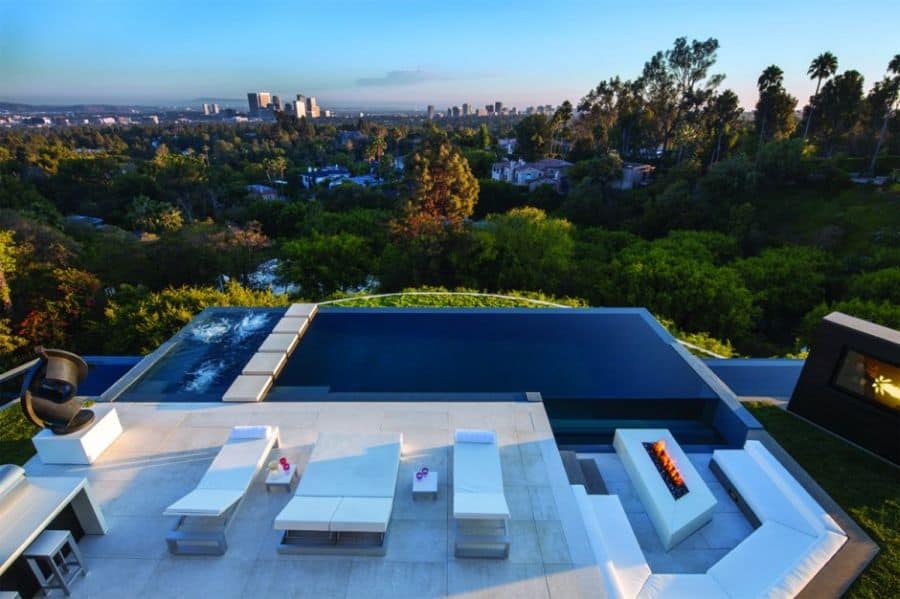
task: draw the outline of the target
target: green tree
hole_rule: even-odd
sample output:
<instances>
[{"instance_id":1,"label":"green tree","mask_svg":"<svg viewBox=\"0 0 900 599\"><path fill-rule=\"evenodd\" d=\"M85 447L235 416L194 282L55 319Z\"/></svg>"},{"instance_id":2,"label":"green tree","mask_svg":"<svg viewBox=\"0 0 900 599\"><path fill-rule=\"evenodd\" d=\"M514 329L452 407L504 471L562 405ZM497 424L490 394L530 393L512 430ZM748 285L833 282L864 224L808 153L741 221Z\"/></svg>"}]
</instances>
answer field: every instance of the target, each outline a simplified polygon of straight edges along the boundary
<instances>
[{"instance_id":1,"label":"green tree","mask_svg":"<svg viewBox=\"0 0 900 599\"><path fill-rule=\"evenodd\" d=\"M756 107L755 120L758 133L758 146L761 147L764 142L770 139L782 139L788 136L793 130L795 126L794 112L797 100L788 94L783 86L783 72L777 65L771 65L763 71L758 80L759 97Z\"/></svg>"},{"instance_id":2,"label":"green tree","mask_svg":"<svg viewBox=\"0 0 900 599\"><path fill-rule=\"evenodd\" d=\"M846 137L856 125L860 119L863 106L863 77L858 71L849 70L827 81L825 85L813 104L821 116L817 129L826 144L826 156L831 156L837 143Z\"/></svg>"},{"instance_id":3,"label":"green tree","mask_svg":"<svg viewBox=\"0 0 900 599\"><path fill-rule=\"evenodd\" d=\"M447 140L446 135L432 130L420 147L406 162L406 180L409 192L403 220L396 224L399 231L409 236L415 236L425 233L435 234L448 228L457 228L473 213L478 196L479 188L478 180L474 176L465 157Z\"/></svg>"},{"instance_id":4,"label":"green tree","mask_svg":"<svg viewBox=\"0 0 900 599\"><path fill-rule=\"evenodd\" d=\"M880 301L857 298L853 298L828 304L824 302L815 307L804 317L798 338L798 347L811 344L815 331L825 316L834 311L840 312L894 329L900 329L900 304L890 301Z\"/></svg>"},{"instance_id":5,"label":"green tree","mask_svg":"<svg viewBox=\"0 0 900 599\"><path fill-rule=\"evenodd\" d=\"M544 114L532 114L522 119L515 125L516 151L525 161L532 162L547 157L550 153L553 134L550 120Z\"/></svg>"},{"instance_id":6,"label":"green tree","mask_svg":"<svg viewBox=\"0 0 900 599\"><path fill-rule=\"evenodd\" d=\"M848 296L874 301L888 301L900 305L900 266L896 267L890 267L854 276L848 286Z\"/></svg>"},{"instance_id":7,"label":"green tree","mask_svg":"<svg viewBox=\"0 0 900 599\"><path fill-rule=\"evenodd\" d=\"M573 227L568 221L547 217L543 211L532 207L511 209L507 214L488 216L488 222L492 224L497 256L497 274L496 289L524 289L549 293L555 292L567 278L571 265L574 242L572 237Z\"/></svg>"},{"instance_id":8,"label":"green tree","mask_svg":"<svg viewBox=\"0 0 900 599\"><path fill-rule=\"evenodd\" d=\"M231 282L222 291L211 287L186 287L169 288L156 292L149 292L142 287L120 286L107 303L104 312L105 318L92 324L95 335L102 339L102 348L104 353L124 355L145 354L155 349L179 330L201 311L207 307L228 306L263 307L282 306L287 303L286 296L277 296L268 291L255 291Z\"/></svg>"},{"instance_id":9,"label":"green tree","mask_svg":"<svg viewBox=\"0 0 900 599\"><path fill-rule=\"evenodd\" d=\"M896 106L900 97L900 54L896 54L889 63L888 70L889 75L875 87L870 95L875 112L882 114L882 124L869 168L870 173L874 177L876 162L887 133L889 121L896 111Z\"/></svg>"},{"instance_id":10,"label":"green tree","mask_svg":"<svg viewBox=\"0 0 900 599\"><path fill-rule=\"evenodd\" d=\"M263 160L263 167L265 171L267 179L270 185L274 184L274 180L281 180L284 178L284 174L288 166L287 160L282 156L278 156L271 158L267 158Z\"/></svg>"},{"instance_id":11,"label":"green tree","mask_svg":"<svg viewBox=\"0 0 900 599\"><path fill-rule=\"evenodd\" d=\"M372 253L368 241L360 236L342 232L330 235L315 233L311 236L285 242L281 246L281 275L288 281L298 284L306 297L313 299L320 299L338 292L348 292L366 285L373 268Z\"/></svg>"},{"instance_id":12,"label":"green tree","mask_svg":"<svg viewBox=\"0 0 900 599\"><path fill-rule=\"evenodd\" d=\"M754 304L761 309L757 327L765 339L778 343L792 343L796 329L805 314L824 299L827 276L834 266L827 254L818 249L805 246L784 246L786 247L765 249L760 255L738 261L733 265L753 294Z\"/></svg>"},{"instance_id":13,"label":"green tree","mask_svg":"<svg viewBox=\"0 0 900 599\"><path fill-rule=\"evenodd\" d=\"M807 73L811 79L815 79L817 83L815 92L809 106L803 137L804 142L807 139L814 109L822 81L830 77L836 73L838 66L838 61L836 56L830 52L825 52L818 56L811 62Z\"/></svg>"},{"instance_id":14,"label":"green tree","mask_svg":"<svg viewBox=\"0 0 900 599\"><path fill-rule=\"evenodd\" d=\"M712 123L712 127L715 138L715 145L711 154L710 165L714 164L720 160L722 155L722 145L723 137L736 127L744 110L739 105L739 100L736 94L730 90L726 90L713 98L706 108L707 116Z\"/></svg>"},{"instance_id":15,"label":"green tree","mask_svg":"<svg viewBox=\"0 0 900 599\"><path fill-rule=\"evenodd\" d=\"M133 229L144 232L154 233L173 232L179 230L183 225L183 218L180 210L166 202L154 201L142 194L133 199L127 218Z\"/></svg>"},{"instance_id":16,"label":"green tree","mask_svg":"<svg viewBox=\"0 0 900 599\"><path fill-rule=\"evenodd\" d=\"M364 151L364 158L369 162L380 161L387 151L387 144L383 136L375 136L366 147Z\"/></svg>"}]
</instances>

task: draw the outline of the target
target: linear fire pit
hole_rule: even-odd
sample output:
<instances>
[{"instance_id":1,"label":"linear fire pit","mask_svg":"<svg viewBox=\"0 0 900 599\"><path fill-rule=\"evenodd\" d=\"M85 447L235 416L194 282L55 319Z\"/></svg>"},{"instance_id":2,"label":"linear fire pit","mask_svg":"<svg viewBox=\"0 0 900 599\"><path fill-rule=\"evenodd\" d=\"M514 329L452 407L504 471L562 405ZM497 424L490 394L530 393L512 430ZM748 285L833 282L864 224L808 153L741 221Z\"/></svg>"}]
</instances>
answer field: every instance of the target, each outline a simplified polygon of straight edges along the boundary
<instances>
[{"instance_id":1,"label":"linear fire pit","mask_svg":"<svg viewBox=\"0 0 900 599\"><path fill-rule=\"evenodd\" d=\"M659 536L663 546L667 551L711 520L716 499L667 429L617 429L613 444Z\"/></svg>"}]
</instances>

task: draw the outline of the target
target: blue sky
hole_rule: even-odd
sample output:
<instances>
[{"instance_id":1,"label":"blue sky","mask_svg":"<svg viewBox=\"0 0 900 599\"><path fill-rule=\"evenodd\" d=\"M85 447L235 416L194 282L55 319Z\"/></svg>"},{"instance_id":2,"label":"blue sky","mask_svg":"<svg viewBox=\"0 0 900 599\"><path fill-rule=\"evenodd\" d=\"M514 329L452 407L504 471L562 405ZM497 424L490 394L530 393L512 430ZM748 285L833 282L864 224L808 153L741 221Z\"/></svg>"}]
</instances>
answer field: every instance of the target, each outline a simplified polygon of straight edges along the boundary
<instances>
[{"instance_id":1,"label":"blue sky","mask_svg":"<svg viewBox=\"0 0 900 599\"><path fill-rule=\"evenodd\" d=\"M299 92L317 96L321 106L422 107L431 102L440 108L468 101L477 106L500 99L510 106L577 100L600 80L617 74L632 79L655 50L668 48L676 37L718 38L721 45L716 71L728 75L724 85L735 90L746 107L756 101L755 82L762 69L773 63L783 67L787 88L804 102L815 86L805 75L810 59L827 49L838 55L840 70L855 68L865 76L867 88L882 75L891 56L900 51L900 0L819 1L815 2L773 1L609 2L598 0L515 1L307 0L254 1L166 0L0 0L0 99L37 102L175 102L201 97L240 98L256 88L287 96Z\"/></svg>"}]
</instances>

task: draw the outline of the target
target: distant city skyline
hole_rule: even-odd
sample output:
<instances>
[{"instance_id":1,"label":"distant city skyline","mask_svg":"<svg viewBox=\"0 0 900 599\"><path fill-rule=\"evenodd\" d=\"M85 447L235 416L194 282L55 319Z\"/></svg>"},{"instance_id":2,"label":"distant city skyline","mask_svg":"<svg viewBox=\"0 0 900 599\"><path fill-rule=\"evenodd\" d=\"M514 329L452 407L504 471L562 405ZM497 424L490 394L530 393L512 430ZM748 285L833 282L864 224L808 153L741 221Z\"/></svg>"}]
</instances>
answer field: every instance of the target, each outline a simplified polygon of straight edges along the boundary
<instances>
[{"instance_id":1,"label":"distant city skyline","mask_svg":"<svg viewBox=\"0 0 900 599\"><path fill-rule=\"evenodd\" d=\"M457 105L483 106L498 101L521 110L527 106L578 100L603 78L637 78L645 61L656 51L667 49L677 36L702 39L715 36L721 44L714 72L728 75L721 88L734 89L746 109L756 102L756 79L766 66L777 63L784 71L786 88L804 105L816 86L805 74L810 60L825 49L838 55L840 72L853 68L864 74L867 90L882 77L889 59L898 52L896 24L900 21L900 2L883 0L821 3L762 0L755 2L644 2L638 10L619 3L561 0L551 5L525 0L510 6L467 1L425 7L411 0L394 0L390 4L367 0L341 0L288 7L282 2L135 1L123 4L91 0L74 1L31 0L26 3L0 2L0 100L41 104L102 103L165 105L205 98L246 98L247 89L263 89L290 99L290 90L302 89L332 108L424 109L431 103L439 111Z\"/></svg>"}]
</instances>

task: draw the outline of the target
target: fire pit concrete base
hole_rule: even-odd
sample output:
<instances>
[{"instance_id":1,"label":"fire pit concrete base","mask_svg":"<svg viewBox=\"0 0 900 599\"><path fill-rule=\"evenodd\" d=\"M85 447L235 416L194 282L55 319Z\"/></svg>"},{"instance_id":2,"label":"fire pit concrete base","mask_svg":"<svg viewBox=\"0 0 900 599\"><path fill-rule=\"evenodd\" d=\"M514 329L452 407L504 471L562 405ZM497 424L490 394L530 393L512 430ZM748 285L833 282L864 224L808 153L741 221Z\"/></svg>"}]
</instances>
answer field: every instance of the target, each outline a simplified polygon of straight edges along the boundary
<instances>
[{"instance_id":1,"label":"fire pit concrete base","mask_svg":"<svg viewBox=\"0 0 900 599\"><path fill-rule=\"evenodd\" d=\"M670 433L667 429L617 429L613 444L659 536L665 550L669 550L711 520L716 501L714 496ZM659 441L664 440L667 452L676 465L690 492L677 499L674 498L643 444Z\"/></svg>"}]
</instances>

